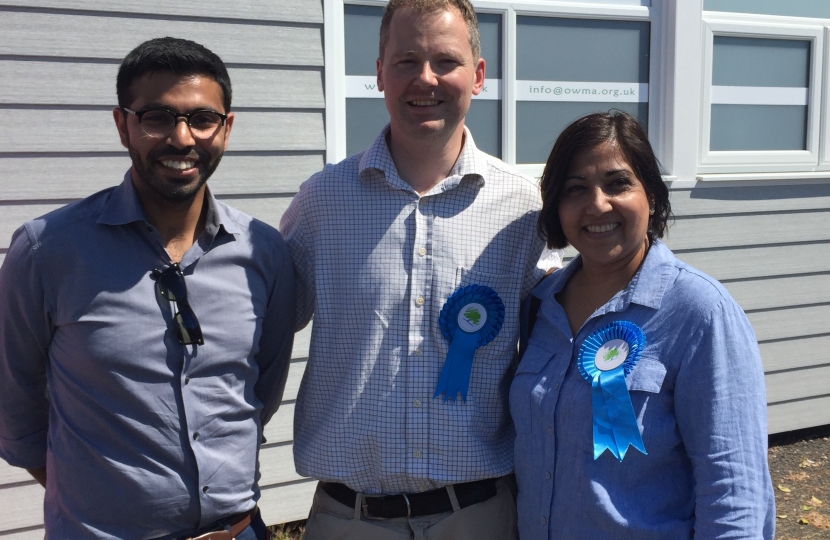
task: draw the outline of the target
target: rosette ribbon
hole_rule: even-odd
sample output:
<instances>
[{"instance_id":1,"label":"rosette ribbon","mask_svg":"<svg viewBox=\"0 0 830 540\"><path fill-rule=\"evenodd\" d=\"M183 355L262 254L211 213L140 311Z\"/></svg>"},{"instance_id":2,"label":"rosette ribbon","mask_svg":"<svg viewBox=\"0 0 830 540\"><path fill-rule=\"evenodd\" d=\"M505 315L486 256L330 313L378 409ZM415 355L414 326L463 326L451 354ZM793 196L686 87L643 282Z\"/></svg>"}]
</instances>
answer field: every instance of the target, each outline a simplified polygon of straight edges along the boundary
<instances>
[{"instance_id":1,"label":"rosette ribbon","mask_svg":"<svg viewBox=\"0 0 830 540\"><path fill-rule=\"evenodd\" d=\"M458 289L448 298L439 315L439 323L442 334L451 343L436 388L434 398L444 393L444 401L451 399L455 402L458 392L466 403L472 366L476 349L487 344L497 336L503 324L506 309L501 299L493 289L480 285L469 285Z\"/></svg>"},{"instance_id":2,"label":"rosette ribbon","mask_svg":"<svg viewBox=\"0 0 830 540\"><path fill-rule=\"evenodd\" d=\"M582 343L578 357L578 369L583 378L592 385L592 406L594 459L596 459L607 449L621 462L630 445L647 455L638 426L625 379L638 361L646 344L645 334L637 325L626 321L616 321L591 333Z\"/></svg>"}]
</instances>

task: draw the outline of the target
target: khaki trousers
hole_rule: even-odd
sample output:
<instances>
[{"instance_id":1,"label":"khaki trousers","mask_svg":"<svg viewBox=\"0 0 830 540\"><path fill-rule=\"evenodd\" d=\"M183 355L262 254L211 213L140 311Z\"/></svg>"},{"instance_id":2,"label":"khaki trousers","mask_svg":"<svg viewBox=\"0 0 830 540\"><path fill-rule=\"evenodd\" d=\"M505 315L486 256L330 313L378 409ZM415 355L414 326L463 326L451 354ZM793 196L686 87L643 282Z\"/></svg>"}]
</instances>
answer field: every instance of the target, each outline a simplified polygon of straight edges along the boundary
<instances>
[{"instance_id":1,"label":"khaki trousers","mask_svg":"<svg viewBox=\"0 0 830 540\"><path fill-rule=\"evenodd\" d=\"M369 520L362 513L359 503L352 509L338 502L325 493L318 484L303 540L518 540L515 495L515 478L511 475L497 480L497 495L486 501L452 512L409 518L399 518L384 520Z\"/></svg>"}]
</instances>

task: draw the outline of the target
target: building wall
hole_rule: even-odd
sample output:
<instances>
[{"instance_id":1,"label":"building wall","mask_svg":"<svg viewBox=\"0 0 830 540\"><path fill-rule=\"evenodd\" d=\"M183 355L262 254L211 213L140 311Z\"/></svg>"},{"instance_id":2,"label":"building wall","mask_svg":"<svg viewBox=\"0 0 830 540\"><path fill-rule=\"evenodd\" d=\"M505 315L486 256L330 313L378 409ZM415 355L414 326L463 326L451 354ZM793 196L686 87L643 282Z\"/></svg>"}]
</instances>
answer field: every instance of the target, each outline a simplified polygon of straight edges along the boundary
<instances>
[{"instance_id":1,"label":"building wall","mask_svg":"<svg viewBox=\"0 0 830 540\"><path fill-rule=\"evenodd\" d=\"M303 179L323 167L326 156L323 31L323 10L320 0L260 1L181 0L177 2L117 0L0 0L0 237L0 261L4 258L12 232L24 221L119 182L130 161L120 144L110 111L115 104L115 74L122 56L145 39L169 35L194 39L218 53L227 62L234 86L236 122L228 153L209 184L220 199L275 226ZM747 313L759 338L766 376L771 433L830 423L830 367L826 352L830 346L830 180L745 182L694 182L677 172L687 183L673 186L671 198L676 217L666 242L680 258L722 281ZM294 402L306 363L309 329L298 334L283 404L264 432L268 441L260 454L262 498L260 504L268 524L305 518L315 484L293 472L292 447ZM42 489L25 472L0 463L0 540L42 538ZM677 118L694 105L695 99L680 97ZM681 158L667 159L679 171Z\"/></svg>"},{"instance_id":2,"label":"building wall","mask_svg":"<svg viewBox=\"0 0 830 540\"><path fill-rule=\"evenodd\" d=\"M325 153L323 70L323 14L321 0L259 1L180 0L176 2L117 0L0 0L0 239L0 263L5 256L13 231L27 220L120 182L131 161L121 146L110 111L116 105L115 78L120 60L143 40L168 35L192 39L215 51L227 63L233 84L236 119L228 151L209 185L220 199L275 226L301 182L324 165ZM267 443L261 452L262 509L266 522L277 523L306 517L314 484L295 475L291 453L293 403L308 351L307 331L298 335L284 404L266 429ZM43 538L42 513L43 490L24 470L12 468L0 460L0 539Z\"/></svg>"},{"instance_id":3,"label":"building wall","mask_svg":"<svg viewBox=\"0 0 830 540\"><path fill-rule=\"evenodd\" d=\"M677 220L669 231L667 243L680 259L720 280L745 311L756 333L764 365L768 407L769 431L775 433L830 423L830 366L826 352L830 346L830 208L830 183L825 181L817 184L795 185L705 187L673 190L670 197Z\"/></svg>"}]
</instances>

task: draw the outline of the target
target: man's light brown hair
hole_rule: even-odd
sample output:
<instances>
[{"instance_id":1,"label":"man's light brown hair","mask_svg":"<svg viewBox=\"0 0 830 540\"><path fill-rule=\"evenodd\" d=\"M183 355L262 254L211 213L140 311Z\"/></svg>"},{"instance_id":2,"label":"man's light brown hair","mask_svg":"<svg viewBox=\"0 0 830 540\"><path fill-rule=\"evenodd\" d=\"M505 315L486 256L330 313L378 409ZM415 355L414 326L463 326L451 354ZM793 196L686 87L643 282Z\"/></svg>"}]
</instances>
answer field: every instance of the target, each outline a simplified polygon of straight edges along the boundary
<instances>
[{"instance_id":1,"label":"man's light brown hair","mask_svg":"<svg viewBox=\"0 0 830 540\"><path fill-rule=\"evenodd\" d=\"M480 57L481 48L477 17L469 0L390 0L385 7L380 28L379 55L382 63L386 45L389 39L389 29L393 14L400 8L409 7L418 14L422 15L445 11L458 10L466 24L468 32L468 40L472 50L473 60L477 62Z\"/></svg>"}]
</instances>

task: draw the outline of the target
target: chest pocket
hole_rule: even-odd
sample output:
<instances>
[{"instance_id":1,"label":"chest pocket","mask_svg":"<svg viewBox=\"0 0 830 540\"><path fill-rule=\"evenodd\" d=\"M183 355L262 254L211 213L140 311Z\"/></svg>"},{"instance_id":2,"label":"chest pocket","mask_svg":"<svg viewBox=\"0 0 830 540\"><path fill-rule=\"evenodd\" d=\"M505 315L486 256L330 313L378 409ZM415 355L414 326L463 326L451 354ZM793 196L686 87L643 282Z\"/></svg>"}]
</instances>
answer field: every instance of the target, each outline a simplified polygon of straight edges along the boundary
<instances>
[{"instance_id":1,"label":"chest pocket","mask_svg":"<svg viewBox=\"0 0 830 540\"><path fill-rule=\"evenodd\" d=\"M650 358L643 356L637 363L633 369L626 378L626 383L629 391L640 391L652 393L659 393L662 387L666 374L666 366L654 358Z\"/></svg>"},{"instance_id":2,"label":"chest pocket","mask_svg":"<svg viewBox=\"0 0 830 540\"><path fill-rule=\"evenodd\" d=\"M657 447L664 444L667 429L670 433L674 424L671 397L663 388L667 371L665 365L655 358L643 355L626 378L626 383L634 412L648 455L656 454ZM563 404L573 416L581 418L571 434L577 440L580 447L587 455L593 455L591 384L586 381L574 370L572 376L578 378L578 394L569 394L569 398L579 397L571 402Z\"/></svg>"},{"instance_id":3,"label":"chest pocket","mask_svg":"<svg viewBox=\"0 0 830 540\"><path fill-rule=\"evenodd\" d=\"M517 368L510 392L510 408L516 429L518 433L531 432L534 421L534 417L539 414L539 407L545 391L545 382L546 376L540 374L545 367L554 358L555 354L530 343Z\"/></svg>"}]
</instances>

